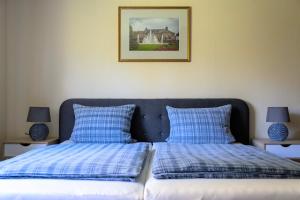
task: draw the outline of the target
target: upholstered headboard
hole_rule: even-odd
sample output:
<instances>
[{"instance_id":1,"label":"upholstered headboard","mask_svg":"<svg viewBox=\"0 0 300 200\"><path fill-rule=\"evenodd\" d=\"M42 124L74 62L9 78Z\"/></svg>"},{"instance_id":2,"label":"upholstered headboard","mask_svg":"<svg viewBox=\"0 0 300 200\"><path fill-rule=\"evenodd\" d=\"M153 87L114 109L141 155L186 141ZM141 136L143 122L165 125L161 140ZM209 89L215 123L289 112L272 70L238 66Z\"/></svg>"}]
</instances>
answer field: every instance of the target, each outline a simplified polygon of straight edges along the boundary
<instances>
[{"instance_id":1,"label":"upholstered headboard","mask_svg":"<svg viewBox=\"0 0 300 200\"><path fill-rule=\"evenodd\" d=\"M249 110L247 105L243 100L235 99L69 99L62 103L60 108L59 133L60 143L70 138L74 125L74 118L73 105L74 103L89 106L112 106L128 104L134 104L137 106L132 119L131 131L133 138L139 141L154 142L164 141L169 135L169 121L166 110L166 105L179 108L204 107L214 107L228 104L232 104L231 126L231 130L237 141L245 144L249 144Z\"/></svg>"}]
</instances>

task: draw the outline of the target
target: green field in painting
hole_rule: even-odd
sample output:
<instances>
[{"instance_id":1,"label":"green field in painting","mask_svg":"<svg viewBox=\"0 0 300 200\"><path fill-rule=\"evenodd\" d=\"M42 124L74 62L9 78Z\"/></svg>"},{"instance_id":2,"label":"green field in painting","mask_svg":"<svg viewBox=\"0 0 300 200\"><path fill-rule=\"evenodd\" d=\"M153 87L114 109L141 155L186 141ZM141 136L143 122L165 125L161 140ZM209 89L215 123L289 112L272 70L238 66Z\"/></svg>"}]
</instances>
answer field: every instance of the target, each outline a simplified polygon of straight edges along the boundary
<instances>
[{"instance_id":1,"label":"green field in painting","mask_svg":"<svg viewBox=\"0 0 300 200\"><path fill-rule=\"evenodd\" d=\"M178 48L178 44L138 44L134 46L129 50L138 51L176 51L180 48Z\"/></svg>"},{"instance_id":2,"label":"green field in painting","mask_svg":"<svg viewBox=\"0 0 300 200\"><path fill-rule=\"evenodd\" d=\"M160 50L161 47L165 45L157 44L138 44L135 50L140 51L153 51Z\"/></svg>"},{"instance_id":3,"label":"green field in painting","mask_svg":"<svg viewBox=\"0 0 300 200\"><path fill-rule=\"evenodd\" d=\"M138 44L132 48L131 49L131 50L138 51L171 51L178 50L178 46L175 44Z\"/></svg>"}]
</instances>

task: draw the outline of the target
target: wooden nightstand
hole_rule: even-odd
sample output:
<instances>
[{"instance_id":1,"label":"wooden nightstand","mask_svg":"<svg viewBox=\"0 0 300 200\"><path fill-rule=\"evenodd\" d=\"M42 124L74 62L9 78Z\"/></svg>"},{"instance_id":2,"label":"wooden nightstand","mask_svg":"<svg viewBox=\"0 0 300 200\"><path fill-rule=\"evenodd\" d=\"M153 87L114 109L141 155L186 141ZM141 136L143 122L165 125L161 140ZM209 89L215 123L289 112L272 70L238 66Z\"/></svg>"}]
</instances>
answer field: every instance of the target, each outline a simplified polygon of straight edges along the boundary
<instances>
[{"instance_id":1,"label":"wooden nightstand","mask_svg":"<svg viewBox=\"0 0 300 200\"><path fill-rule=\"evenodd\" d=\"M56 138L50 138L46 140L42 141L34 141L29 138L20 138L16 139L9 139L4 142L4 158L8 158L16 156L26 152L30 150L38 148L48 146L46 145L56 144L58 143L58 139Z\"/></svg>"},{"instance_id":2,"label":"wooden nightstand","mask_svg":"<svg viewBox=\"0 0 300 200\"><path fill-rule=\"evenodd\" d=\"M253 141L253 145L257 147L273 154L277 155L281 157L288 158L296 161L300 161L300 140L294 140L278 141L274 141L267 139L254 139Z\"/></svg>"}]
</instances>

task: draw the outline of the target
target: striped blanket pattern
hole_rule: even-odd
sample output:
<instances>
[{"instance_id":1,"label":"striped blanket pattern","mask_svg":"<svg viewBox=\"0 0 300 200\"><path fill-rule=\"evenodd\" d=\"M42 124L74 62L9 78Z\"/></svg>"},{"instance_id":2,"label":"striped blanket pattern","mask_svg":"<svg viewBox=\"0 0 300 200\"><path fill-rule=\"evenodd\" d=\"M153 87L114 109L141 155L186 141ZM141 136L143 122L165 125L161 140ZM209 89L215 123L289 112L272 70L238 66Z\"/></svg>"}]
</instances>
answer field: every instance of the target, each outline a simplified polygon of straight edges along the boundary
<instances>
[{"instance_id":1,"label":"striped blanket pattern","mask_svg":"<svg viewBox=\"0 0 300 200\"><path fill-rule=\"evenodd\" d=\"M255 178L300 178L300 164L288 159L281 158L254 147L240 144L179 144L157 143L155 145L155 153L152 172L155 178L160 179L200 178L223 178L232 179Z\"/></svg>"},{"instance_id":2,"label":"striped blanket pattern","mask_svg":"<svg viewBox=\"0 0 300 200\"><path fill-rule=\"evenodd\" d=\"M75 143L67 144L51 145L44 148L36 149L11 159L0 162L0 178L40 178L65 179L103 180L118 181L134 181L140 174L149 150L149 144L145 143L123 144L93 144L87 143L83 144Z\"/></svg>"}]
</instances>

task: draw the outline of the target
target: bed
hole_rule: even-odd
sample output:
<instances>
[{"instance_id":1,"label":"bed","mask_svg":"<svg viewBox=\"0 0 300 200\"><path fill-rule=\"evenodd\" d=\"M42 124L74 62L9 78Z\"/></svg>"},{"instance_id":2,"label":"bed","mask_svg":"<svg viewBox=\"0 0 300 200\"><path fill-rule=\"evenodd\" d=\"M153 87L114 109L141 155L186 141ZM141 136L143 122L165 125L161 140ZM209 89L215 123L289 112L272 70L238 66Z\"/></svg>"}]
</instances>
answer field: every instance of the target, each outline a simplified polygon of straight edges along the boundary
<instances>
[{"instance_id":1,"label":"bed","mask_svg":"<svg viewBox=\"0 0 300 200\"><path fill-rule=\"evenodd\" d=\"M146 166L138 180L135 182L109 181L85 180L70 180L48 179L8 179L0 180L0 200L4 199L11 200L15 199L22 200L69 200L81 199L96 200L102 199L105 200L139 200L143 199L144 186L146 178L146 174L148 170L148 166L149 158L146 165Z\"/></svg>"},{"instance_id":2,"label":"bed","mask_svg":"<svg viewBox=\"0 0 300 200\"><path fill-rule=\"evenodd\" d=\"M164 200L168 199L177 200L182 200L186 199L193 200L265 200L267 199L278 200L286 199L291 200L297 200L300 196L300 179L221 179L207 179L203 178L183 179L160 179L154 178L152 171L154 153L155 155L156 143L153 146L151 162L149 168L147 180L144 191L144 200Z\"/></svg>"},{"instance_id":3,"label":"bed","mask_svg":"<svg viewBox=\"0 0 300 200\"><path fill-rule=\"evenodd\" d=\"M106 181L84 180L31 179L18 179L0 180L0 199L148 199L224 199L299 199L300 195L300 181L288 179L283 180L255 179L248 180L222 179L178 179L160 180L152 177L151 166L154 150L148 156L147 161L140 176L136 182ZM213 107L222 106L228 104L232 104L232 110L230 124L231 130L238 143L249 144L249 110L247 105L244 101L237 99L69 99L61 104L59 116L59 139L61 143L69 140L74 126L74 117L73 104L79 104L89 106L115 106L127 104L134 104L137 106L133 115L131 129L132 137L139 142L164 142L169 135L170 125L166 109L167 105L179 108L204 107Z\"/></svg>"},{"instance_id":4,"label":"bed","mask_svg":"<svg viewBox=\"0 0 300 200\"><path fill-rule=\"evenodd\" d=\"M144 147L149 148L148 143L120 144L93 144L85 143L77 144L67 141L61 144L48 146L40 149L36 149L23 154L11 159L6 160L0 163L0 199L62 199L66 200L73 199L129 199L143 199L143 191L150 159L148 151L144 151ZM136 149L137 154L130 154ZM141 164L135 165L136 161ZM141 155L144 159L140 159Z\"/></svg>"}]
</instances>

